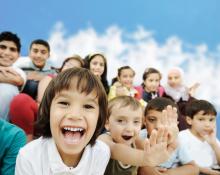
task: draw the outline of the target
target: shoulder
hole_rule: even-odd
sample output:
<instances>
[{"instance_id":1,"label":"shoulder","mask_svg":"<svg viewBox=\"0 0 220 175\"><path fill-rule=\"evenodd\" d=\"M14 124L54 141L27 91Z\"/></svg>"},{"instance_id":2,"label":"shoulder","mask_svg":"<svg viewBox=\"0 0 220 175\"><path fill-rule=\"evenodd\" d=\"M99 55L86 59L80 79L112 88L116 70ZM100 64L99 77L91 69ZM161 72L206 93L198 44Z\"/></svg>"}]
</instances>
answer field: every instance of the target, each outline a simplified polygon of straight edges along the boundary
<instances>
[{"instance_id":1,"label":"shoulder","mask_svg":"<svg viewBox=\"0 0 220 175\"><path fill-rule=\"evenodd\" d=\"M18 127L12 124L7 122L8 121L0 120L0 134L1 140L0 145L1 145L6 148L8 147L8 149L12 147L13 147L13 149L19 148L26 144L26 136L24 131Z\"/></svg>"},{"instance_id":2,"label":"shoulder","mask_svg":"<svg viewBox=\"0 0 220 175\"><path fill-rule=\"evenodd\" d=\"M14 66L21 68L26 68L32 66L32 60L28 57L20 57L14 64Z\"/></svg>"},{"instance_id":3,"label":"shoulder","mask_svg":"<svg viewBox=\"0 0 220 175\"><path fill-rule=\"evenodd\" d=\"M96 151L104 153L109 156L110 156L110 149L108 145L104 142L100 140L97 140L95 144L92 148Z\"/></svg>"},{"instance_id":4,"label":"shoulder","mask_svg":"<svg viewBox=\"0 0 220 175\"><path fill-rule=\"evenodd\" d=\"M24 136L25 138L25 134L24 131L15 125L3 120L0 120L0 134L1 138L3 137L7 137L8 139L13 138L14 140L14 137L19 137Z\"/></svg>"},{"instance_id":5,"label":"shoulder","mask_svg":"<svg viewBox=\"0 0 220 175\"><path fill-rule=\"evenodd\" d=\"M30 158L31 160L33 157L33 155L39 155L43 152L44 152L46 146L48 141L48 139L45 139L41 137L40 138L32 141L27 144L22 148L20 149L19 154L19 155L28 159Z\"/></svg>"}]
</instances>

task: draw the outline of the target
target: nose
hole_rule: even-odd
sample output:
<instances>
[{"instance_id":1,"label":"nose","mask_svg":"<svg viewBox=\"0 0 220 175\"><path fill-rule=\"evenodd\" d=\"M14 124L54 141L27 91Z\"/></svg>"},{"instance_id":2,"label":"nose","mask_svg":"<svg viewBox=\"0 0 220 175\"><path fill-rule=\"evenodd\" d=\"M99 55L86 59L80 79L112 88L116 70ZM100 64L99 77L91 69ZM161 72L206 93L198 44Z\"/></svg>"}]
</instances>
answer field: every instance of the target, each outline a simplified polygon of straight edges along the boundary
<instances>
[{"instance_id":1,"label":"nose","mask_svg":"<svg viewBox=\"0 0 220 175\"><path fill-rule=\"evenodd\" d=\"M126 129L124 129L128 132L134 131L133 130L134 126L132 122L128 122L126 126Z\"/></svg>"},{"instance_id":2,"label":"nose","mask_svg":"<svg viewBox=\"0 0 220 175\"><path fill-rule=\"evenodd\" d=\"M67 111L65 117L66 117L72 120L81 120L82 118L82 116L80 108L77 106L73 106L75 107L72 107L68 110Z\"/></svg>"}]
</instances>

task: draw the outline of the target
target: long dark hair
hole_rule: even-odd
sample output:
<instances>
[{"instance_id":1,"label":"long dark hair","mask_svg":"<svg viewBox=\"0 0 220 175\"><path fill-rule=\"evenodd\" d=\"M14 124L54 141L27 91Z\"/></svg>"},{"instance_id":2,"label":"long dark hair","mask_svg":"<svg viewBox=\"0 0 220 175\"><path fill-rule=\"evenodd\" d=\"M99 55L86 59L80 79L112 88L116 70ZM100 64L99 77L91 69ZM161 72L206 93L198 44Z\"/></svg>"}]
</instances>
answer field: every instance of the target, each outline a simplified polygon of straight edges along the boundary
<instances>
[{"instance_id":1,"label":"long dark hair","mask_svg":"<svg viewBox=\"0 0 220 175\"><path fill-rule=\"evenodd\" d=\"M103 58L104 62L104 71L102 75L101 76L101 81L107 94L108 94L109 90L109 87L107 79L107 60L103 54L99 53L94 53L96 54L91 54L86 56L84 59L84 63L85 63L84 67L90 70L90 63L92 59L96 56L101 56Z\"/></svg>"}]
</instances>

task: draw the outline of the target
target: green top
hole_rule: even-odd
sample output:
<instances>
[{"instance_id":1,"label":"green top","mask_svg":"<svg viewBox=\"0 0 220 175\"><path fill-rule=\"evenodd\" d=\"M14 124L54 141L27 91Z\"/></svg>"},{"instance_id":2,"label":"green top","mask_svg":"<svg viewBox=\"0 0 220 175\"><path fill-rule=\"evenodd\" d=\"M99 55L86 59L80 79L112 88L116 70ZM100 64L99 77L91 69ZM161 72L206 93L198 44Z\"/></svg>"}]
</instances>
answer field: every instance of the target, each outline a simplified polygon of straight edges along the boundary
<instances>
[{"instance_id":1,"label":"green top","mask_svg":"<svg viewBox=\"0 0 220 175\"><path fill-rule=\"evenodd\" d=\"M23 130L16 126L4 120L0 119L0 175L12 175L14 174L15 168L16 158L20 148L26 144L26 136Z\"/></svg>"},{"instance_id":2,"label":"green top","mask_svg":"<svg viewBox=\"0 0 220 175\"><path fill-rule=\"evenodd\" d=\"M116 160L112 159L111 158L106 168L104 175L137 175L137 171L138 167L129 165L124 165L120 162Z\"/></svg>"}]
</instances>

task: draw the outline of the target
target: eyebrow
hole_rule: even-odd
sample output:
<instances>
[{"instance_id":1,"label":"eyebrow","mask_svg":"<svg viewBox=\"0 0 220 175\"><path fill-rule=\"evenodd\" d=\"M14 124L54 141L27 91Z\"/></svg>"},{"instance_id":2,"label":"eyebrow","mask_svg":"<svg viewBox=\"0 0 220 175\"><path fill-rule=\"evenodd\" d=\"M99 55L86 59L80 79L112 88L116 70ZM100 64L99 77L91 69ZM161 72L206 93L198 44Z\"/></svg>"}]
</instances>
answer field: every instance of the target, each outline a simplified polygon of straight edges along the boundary
<instances>
[{"instance_id":1,"label":"eyebrow","mask_svg":"<svg viewBox=\"0 0 220 175\"><path fill-rule=\"evenodd\" d=\"M69 96L66 92L62 92L58 94L57 94L54 99L57 100L55 99L62 98L69 98ZM90 102L92 102L99 106L98 101L99 100L95 101L97 100L95 99L99 99L97 98L89 98L85 101Z\"/></svg>"}]
</instances>

